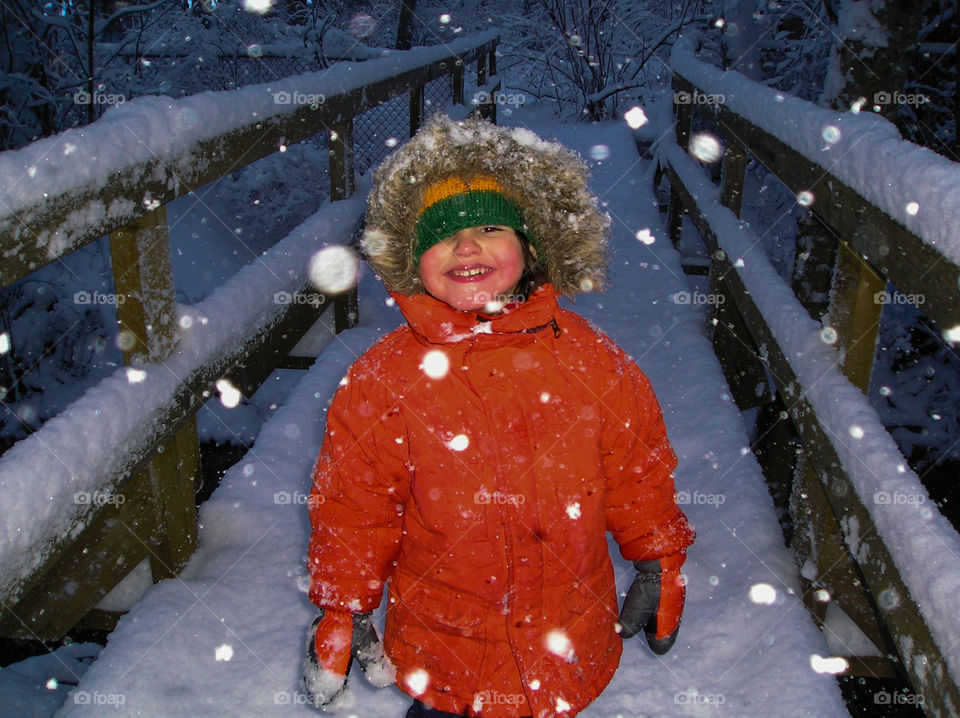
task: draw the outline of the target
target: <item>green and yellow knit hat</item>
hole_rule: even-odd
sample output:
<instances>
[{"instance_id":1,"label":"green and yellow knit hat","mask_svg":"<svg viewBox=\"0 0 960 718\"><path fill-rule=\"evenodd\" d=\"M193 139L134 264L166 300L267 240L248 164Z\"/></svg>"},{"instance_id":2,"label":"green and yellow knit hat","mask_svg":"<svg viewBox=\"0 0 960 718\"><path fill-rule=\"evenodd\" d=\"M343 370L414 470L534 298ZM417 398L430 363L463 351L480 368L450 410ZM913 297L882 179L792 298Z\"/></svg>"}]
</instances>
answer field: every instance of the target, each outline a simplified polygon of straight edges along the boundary
<instances>
[{"instance_id":1,"label":"green and yellow knit hat","mask_svg":"<svg viewBox=\"0 0 960 718\"><path fill-rule=\"evenodd\" d=\"M536 246L535 240L530 234L519 208L507 195L502 186L495 179L485 176L477 176L467 180L457 177L450 177L435 183L426 189L416 226L417 243L414 252L414 258L417 263L425 252L438 243L466 228L484 225L499 225L509 227L521 233Z\"/></svg>"}]
</instances>

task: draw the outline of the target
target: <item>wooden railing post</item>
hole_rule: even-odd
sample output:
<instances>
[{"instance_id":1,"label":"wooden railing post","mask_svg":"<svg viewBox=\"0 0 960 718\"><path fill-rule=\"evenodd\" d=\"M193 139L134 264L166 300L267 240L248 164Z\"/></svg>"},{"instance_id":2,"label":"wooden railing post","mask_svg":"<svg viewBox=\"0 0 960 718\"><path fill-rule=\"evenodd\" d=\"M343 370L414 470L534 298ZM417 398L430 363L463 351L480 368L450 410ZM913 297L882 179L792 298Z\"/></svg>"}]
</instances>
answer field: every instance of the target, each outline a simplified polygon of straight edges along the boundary
<instances>
[{"instance_id":1,"label":"wooden railing post","mask_svg":"<svg viewBox=\"0 0 960 718\"><path fill-rule=\"evenodd\" d=\"M813 319L820 321L829 308L829 298L832 275L837 259L838 241L812 212L804 212L797 218L797 235L795 245L793 275L791 279L791 286L797 298Z\"/></svg>"},{"instance_id":2,"label":"wooden railing post","mask_svg":"<svg viewBox=\"0 0 960 718\"><path fill-rule=\"evenodd\" d=\"M135 361L145 362L164 361L174 350L177 342L176 315L170 259L170 250L165 204L110 234L110 242L120 335L119 341L125 365Z\"/></svg>"},{"instance_id":3,"label":"wooden railing post","mask_svg":"<svg viewBox=\"0 0 960 718\"><path fill-rule=\"evenodd\" d=\"M329 169L331 185L331 200L336 201L348 198L353 194L355 188L354 173L353 117L351 117L334 124L329 134L330 150L330 156Z\"/></svg>"},{"instance_id":4,"label":"wooden railing post","mask_svg":"<svg viewBox=\"0 0 960 718\"><path fill-rule=\"evenodd\" d=\"M896 652L890 642L886 631L877 619L879 613L865 593L865 583L848 549L826 492L831 482L828 477L820 478L811 460L804 453L797 465L793 492L790 501L790 517L795 528L792 539L792 546L797 557L802 559L802 565L810 561L815 569L815 577L811 579L808 571L801 571L804 603L822 629L825 624L828 603L833 602L847 614L879 650L879 656L844 656L850 664L849 674L868 677L894 677L897 672L888 656L895 656Z\"/></svg>"},{"instance_id":5,"label":"wooden railing post","mask_svg":"<svg viewBox=\"0 0 960 718\"><path fill-rule=\"evenodd\" d=\"M480 54L477 59L477 87L480 88L486 83L487 73L487 56L484 54Z\"/></svg>"},{"instance_id":6,"label":"wooden railing post","mask_svg":"<svg viewBox=\"0 0 960 718\"><path fill-rule=\"evenodd\" d=\"M766 372L759 358L759 352L752 339L750 331L736 306L719 269L715 263L711 268L708 295L708 326L715 351L737 407L742 411L758 406L771 399Z\"/></svg>"},{"instance_id":7,"label":"wooden railing post","mask_svg":"<svg viewBox=\"0 0 960 718\"><path fill-rule=\"evenodd\" d=\"M200 452L196 419L194 414L176 432L172 439L168 440L149 467L158 511L158 523L162 527L156 538L157 546L155 555L151 556L151 571L154 582L175 576L192 554L196 546L197 524L195 493L200 471Z\"/></svg>"},{"instance_id":8,"label":"wooden railing post","mask_svg":"<svg viewBox=\"0 0 960 718\"><path fill-rule=\"evenodd\" d=\"M110 241L121 344L125 364L136 362L159 363L168 358L176 348L178 330L165 204L110 235ZM158 454L145 470L142 479L151 485L156 519L152 537L138 537L154 546L151 564L154 580L159 580L176 574L195 549L197 530L194 494L199 470L199 445L195 417L186 423L158 450Z\"/></svg>"},{"instance_id":9,"label":"wooden railing post","mask_svg":"<svg viewBox=\"0 0 960 718\"><path fill-rule=\"evenodd\" d=\"M688 148L692 118L692 94L694 90L691 84L676 74L673 81L674 99L673 97L677 120L675 130L677 143L685 152ZM671 183L668 210L668 236L675 247L680 242L684 210L682 201ZM686 98L686 102L682 101Z\"/></svg>"},{"instance_id":10,"label":"wooden railing post","mask_svg":"<svg viewBox=\"0 0 960 718\"><path fill-rule=\"evenodd\" d=\"M774 393L770 378L760 357L760 352L734 301L725 301L722 305L717 303L713 333L714 345L738 408L742 410L759 406L755 422L757 439L751 447L767 480L773 502L779 514L785 517L789 512L795 466L797 458L794 434L786 417L786 406L781 397ZM721 168L720 201L739 218L741 214L747 166L747 154L732 132L724 126L722 111L720 124L724 127L724 153ZM726 300L733 297L722 287L710 290L720 292ZM790 531L787 527L784 538L789 541ZM730 346L730 341L736 341L736 345Z\"/></svg>"},{"instance_id":11,"label":"wooden railing post","mask_svg":"<svg viewBox=\"0 0 960 718\"><path fill-rule=\"evenodd\" d=\"M866 393L869 387L875 355L883 302L880 298L885 295L886 283L861 256L845 242L840 242L834 271L829 312L829 320L837 336L837 344L842 354L841 370L852 383Z\"/></svg>"},{"instance_id":12,"label":"wooden railing post","mask_svg":"<svg viewBox=\"0 0 960 718\"><path fill-rule=\"evenodd\" d=\"M350 197L355 190L354 171L353 117L336 124L330 133L330 158L331 200L336 201ZM356 326L358 311L358 299L356 287L334 298L334 328L337 333ZM411 134L415 131L413 127L413 110L414 98L418 93L422 101L423 86L419 85L419 92L411 90L410 94L411 108Z\"/></svg>"},{"instance_id":13,"label":"wooden railing post","mask_svg":"<svg viewBox=\"0 0 960 718\"><path fill-rule=\"evenodd\" d=\"M725 145L721 168L721 182L720 195L721 203L732 211L736 216L740 218L747 160L745 151L734 138L731 133L727 132L724 138Z\"/></svg>"},{"instance_id":14,"label":"wooden railing post","mask_svg":"<svg viewBox=\"0 0 960 718\"><path fill-rule=\"evenodd\" d=\"M744 410L757 406L770 396L766 388L767 380L764 368L758 357L759 353L752 340L750 333L727 288L717 262L712 262L708 298L708 326L712 331L714 350L718 357L738 408ZM725 148L722 167L721 202L739 216L745 176L746 156L741 147L728 136L725 140ZM689 129L689 119L685 127Z\"/></svg>"},{"instance_id":15,"label":"wooden railing post","mask_svg":"<svg viewBox=\"0 0 960 718\"><path fill-rule=\"evenodd\" d=\"M458 61L456 64L452 73L452 102L456 105L465 105L464 90L464 64Z\"/></svg>"},{"instance_id":16,"label":"wooden railing post","mask_svg":"<svg viewBox=\"0 0 960 718\"><path fill-rule=\"evenodd\" d=\"M355 287L349 291L342 294L334 298L334 329L336 333L355 327L358 319L358 294Z\"/></svg>"},{"instance_id":17,"label":"wooden railing post","mask_svg":"<svg viewBox=\"0 0 960 718\"><path fill-rule=\"evenodd\" d=\"M478 106L478 112L479 116L488 121L496 124L497 120L497 99L494 92L489 92L487 95L487 101ZM481 53L477 59L477 87L478 93L481 92L483 87L486 83L488 78L487 65L491 58L491 53ZM492 72L488 75L492 76Z\"/></svg>"},{"instance_id":18,"label":"wooden railing post","mask_svg":"<svg viewBox=\"0 0 960 718\"><path fill-rule=\"evenodd\" d=\"M421 84L409 91L409 136L412 137L417 131L422 123L424 112L424 85Z\"/></svg>"}]
</instances>

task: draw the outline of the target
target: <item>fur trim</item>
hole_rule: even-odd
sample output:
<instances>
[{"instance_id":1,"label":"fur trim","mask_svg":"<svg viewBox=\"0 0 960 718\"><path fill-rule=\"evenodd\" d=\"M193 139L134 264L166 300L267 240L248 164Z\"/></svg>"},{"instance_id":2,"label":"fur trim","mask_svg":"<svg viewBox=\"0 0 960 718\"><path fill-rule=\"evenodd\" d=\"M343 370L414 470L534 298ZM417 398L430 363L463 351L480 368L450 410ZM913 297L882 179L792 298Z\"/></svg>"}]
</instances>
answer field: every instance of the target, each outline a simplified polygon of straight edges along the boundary
<instances>
[{"instance_id":1,"label":"fur trim","mask_svg":"<svg viewBox=\"0 0 960 718\"><path fill-rule=\"evenodd\" d=\"M481 175L494 177L520 208L532 235L536 237L539 256L551 283L564 295L602 288L606 278L606 249L610 218L598 209L596 197L587 188L587 167L579 156L559 143L544 141L529 130L502 128L479 119L456 122L441 114L434 114L407 143L384 160L374 175L374 183L368 198L367 219L361 244L373 267L390 290L403 294L421 293L414 252L417 241L415 230L425 188L451 176L466 177Z\"/></svg>"}]
</instances>

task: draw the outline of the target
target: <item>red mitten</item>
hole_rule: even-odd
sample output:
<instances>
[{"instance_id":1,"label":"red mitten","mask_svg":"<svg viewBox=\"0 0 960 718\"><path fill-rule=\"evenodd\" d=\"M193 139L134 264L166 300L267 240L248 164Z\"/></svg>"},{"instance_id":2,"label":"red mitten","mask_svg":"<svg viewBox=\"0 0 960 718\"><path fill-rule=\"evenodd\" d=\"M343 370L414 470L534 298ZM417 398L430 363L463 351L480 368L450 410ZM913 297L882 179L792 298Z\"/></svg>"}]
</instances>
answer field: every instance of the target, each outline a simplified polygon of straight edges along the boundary
<instances>
[{"instance_id":1,"label":"red mitten","mask_svg":"<svg viewBox=\"0 0 960 718\"><path fill-rule=\"evenodd\" d=\"M320 615L314 620L308 632L307 656L304 664L301 685L311 704L323 710L335 707L334 702L346 688L347 676L352 658L351 649L353 634L353 616L347 612L321 609Z\"/></svg>"},{"instance_id":2,"label":"red mitten","mask_svg":"<svg viewBox=\"0 0 960 718\"><path fill-rule=\"evenodd\" d=\"M685 554L681 553L660 559L660 597L653 624L646 627L647 637L652 649L658 653L665 653L675 641L685 604L685 585L680 571L685 559ZM662 651L658 650L668 639L669 643ZM654 640L660 645L655 647Z\"/></svg>"},{"instance_id":3,"label":"red mitten","mask_svg":"<svg viewBox=\"0 0 960 718\"><path fill-rule=\"evenodd\" d=\"M651 649L658 654L666 653L675 642L684 606L685 589L680 570L685 559L685 553L681 553L656 560L634 562L637 575L626 596L620 615L621 635L624 639L629 638L643 630Z\"/></svg>"}]
</instances>

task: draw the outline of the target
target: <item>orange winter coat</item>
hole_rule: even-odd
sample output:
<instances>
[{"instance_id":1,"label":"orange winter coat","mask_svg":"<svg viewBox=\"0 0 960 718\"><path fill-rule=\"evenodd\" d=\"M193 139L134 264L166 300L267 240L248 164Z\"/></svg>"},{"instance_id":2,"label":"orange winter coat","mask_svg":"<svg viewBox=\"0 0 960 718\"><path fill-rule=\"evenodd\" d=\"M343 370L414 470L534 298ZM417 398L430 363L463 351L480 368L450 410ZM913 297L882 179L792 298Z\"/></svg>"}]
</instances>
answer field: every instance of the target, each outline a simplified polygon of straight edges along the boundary
<instances>
[{"instance_id":1,"label":"orange winter coat","mask_svg":"<svg viewBox=\"0 0 960 718\"><path fill-rule=\"evenodd\" d=\"M315 469L311 519L314 527L310 544L311 600L321 607L360 612L376 609L390 580L384 647L397 669L398 687L441 711L490 718L525 716L573 716L602 692L618 665L623 644L615 629L619 609L605 532L610 531L627 560L648 560L683 553L694 534L675 502L672 473L676 460L667 439L660 409L647 378L623 351L573 313L558 307L555 289L547 284L511 311L489 316L457 311L427 295L393 295L409 323L381 340L351 367L329 409L324 444Z\"/></svg>"}]
</instances>

